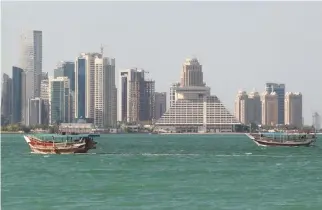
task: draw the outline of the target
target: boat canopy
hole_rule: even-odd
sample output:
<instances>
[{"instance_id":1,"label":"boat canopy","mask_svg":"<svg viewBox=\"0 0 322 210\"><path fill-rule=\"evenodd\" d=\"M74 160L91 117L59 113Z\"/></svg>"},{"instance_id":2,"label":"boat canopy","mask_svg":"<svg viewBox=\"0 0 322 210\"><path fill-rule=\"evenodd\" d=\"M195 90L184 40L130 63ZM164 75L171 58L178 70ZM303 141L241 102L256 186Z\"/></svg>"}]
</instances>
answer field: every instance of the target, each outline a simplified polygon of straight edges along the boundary
<instances>
[{"instance_id":1,"label":"boat canopy","mask_svg":"<svg viewBox=\"0 0 322 210\"><path fill-rule=\"evenodd\" d=\"M100 135L98 134L80 134L74 135L66 134L68 135L56 134L34 134L34 136L38 138L43 140L62 139L77 139L89 137L89 138L100 137Z\"/></svg>"}]
</instances>

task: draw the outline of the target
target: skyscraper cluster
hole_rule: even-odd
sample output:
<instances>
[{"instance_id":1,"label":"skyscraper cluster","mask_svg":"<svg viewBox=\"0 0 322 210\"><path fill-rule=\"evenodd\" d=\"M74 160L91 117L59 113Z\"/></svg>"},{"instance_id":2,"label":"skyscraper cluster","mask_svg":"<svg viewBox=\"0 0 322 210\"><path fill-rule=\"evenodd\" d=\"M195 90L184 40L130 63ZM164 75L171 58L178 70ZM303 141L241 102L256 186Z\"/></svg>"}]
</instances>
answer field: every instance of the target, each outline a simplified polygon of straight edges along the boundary
<instances>
[{"instance_id":1,"label":"skyscraper cluster","mask_svg":"<svg viewBox=\"0 0 322 210\"><path fill-rule=\"evenodd\" d=\"M235 116L241 123L246 124L254 123L258 124L271 126L282 125L287 125L294 126L299 128L303 125L302 108L302 94L298 92L285 92L285 84L266 83L265 87L265 91L260 95L258 92L254 91L248 94L244 91L239 91L236 97L235 104Z\"/></svg>"},{"instance_id":2,"label":"skyscraper cluster","mask_svg":"<svg viewBox=\"0 0 322 210\"><path fill-rule=\"evenodd\" d=\"M23 124L29 126L43 124L71 123L83 118L88 122L94 123L97 128L115 128L117 125L117 117L121 121L129 123L151 122L161 117L166 109L166 93L155 93L155 81L145 78L147 71L141 70L134 68L120 72L120 93L118 97L115 81L117 76L115 68L115 59L103 56L103 47L100 52L92 52L80 53L74 61L63 61L59 62L53 72L53 76L48 76L48 72L43 72L42 67L42 31L24 31L21 37L21 59L19 67L13 65L12 72L12 79L7 74L3 74L1 110L3 119L7 120L6 124ZM119 105L119 116L117 116L118 110Z\"/></svg>"}]
</instances>

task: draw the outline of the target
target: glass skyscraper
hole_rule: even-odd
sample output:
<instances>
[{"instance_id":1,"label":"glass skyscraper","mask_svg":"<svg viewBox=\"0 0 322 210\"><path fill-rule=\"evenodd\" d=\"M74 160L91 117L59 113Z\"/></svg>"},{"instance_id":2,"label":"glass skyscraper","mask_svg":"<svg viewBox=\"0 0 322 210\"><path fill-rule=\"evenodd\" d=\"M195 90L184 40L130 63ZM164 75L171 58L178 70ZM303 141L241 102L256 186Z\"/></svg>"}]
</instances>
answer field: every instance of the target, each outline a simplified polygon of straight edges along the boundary
<instances>
[{"instance_id":1,"label":"glass skyscraper","mask_svg":"<svg viewBox=\"0 0 322 210\"><path fill-rule=\"evenodd\" d=\"M23 69L13 66L12 71L12 115L12 123L14 124L22 121L22 110L23 106L22 99L23 96L22 95L23 73L24 75Z\"/></svg>"},{"instance_id":2,"label":"glass skyscraper","mask_svg":"<svg viewBox=\"0 0 322 210\"><path fill-rule=\"evenodd\" d=\"M285 123L284 117L285 111L285 84L270 83L266 83L265 88L265 89L268 93L275 92L277 92L276 93L278 97L278 124L280 124L284 125Z\"/></svg>"}]
</instances>

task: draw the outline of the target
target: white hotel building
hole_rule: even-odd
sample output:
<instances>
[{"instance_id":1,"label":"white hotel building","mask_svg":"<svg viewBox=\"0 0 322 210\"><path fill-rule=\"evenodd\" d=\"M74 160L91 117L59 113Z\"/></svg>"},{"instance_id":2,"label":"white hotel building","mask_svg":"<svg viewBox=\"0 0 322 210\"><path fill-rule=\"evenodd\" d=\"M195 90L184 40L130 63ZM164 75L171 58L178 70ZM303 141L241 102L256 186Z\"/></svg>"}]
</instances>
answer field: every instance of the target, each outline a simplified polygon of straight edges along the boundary
<instances>
[{"instance_id":1,"label":"white hotel building","mask_svg":"<svg viewBox=\"0 0 322 210\"><path fill-rule=\"evenodd\" d=\"M181 83L171 86L170 101L170 107L167 111L155 124L157 129L178 132L230 132L234 131L234 126L240 124L233 114L230 113L218 97L210 94L210 88L206 86L203 80L203 76L202 67L196 58L191 59L187 59L183 66L181 74Z\"/></svg>"}]
</instances>

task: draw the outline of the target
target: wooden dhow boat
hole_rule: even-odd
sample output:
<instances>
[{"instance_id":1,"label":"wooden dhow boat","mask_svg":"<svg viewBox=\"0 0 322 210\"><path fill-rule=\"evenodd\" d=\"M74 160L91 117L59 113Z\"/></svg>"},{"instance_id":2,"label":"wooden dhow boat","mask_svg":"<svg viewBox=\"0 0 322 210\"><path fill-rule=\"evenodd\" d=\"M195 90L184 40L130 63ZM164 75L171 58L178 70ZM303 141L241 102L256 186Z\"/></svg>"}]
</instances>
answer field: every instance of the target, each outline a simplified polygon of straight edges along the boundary
<instances>
[{"instance_id":1,"label":"wooden dhow boat","mask_svg":"<svg viewBox=\"0 0 322 210\"><path fill-rule=\"evenodd\" d=\"M305 146L309 146L315 142L317 138L317 137L316 133L306 132L298 132L286 133L288 132L282 133L277 133L271 132L273 133L252 133L246 134L249 138L253 140L258 146L286 146L290 147Z\"/></svg>"},{"instance_id":2,"label":"wooden dhow boat","mask_svg":"<svg viewBox=\"0 0 322 210\"><path fill-rule=\"evenodd\" d=\"M95 134L74 135L58 134L42 134L40 135L24 135L24 138L33 153L42 154L66 154L83 153L87 153L87 151L91 149L95 149L97 142L94 141L94 137L98 137L101 135Z\"/></svg>"}]
</instances>

